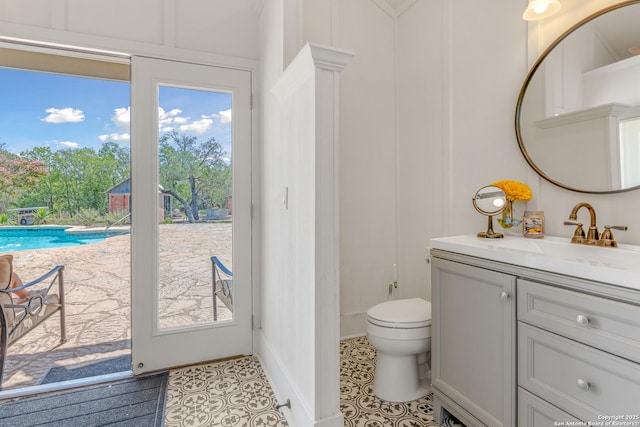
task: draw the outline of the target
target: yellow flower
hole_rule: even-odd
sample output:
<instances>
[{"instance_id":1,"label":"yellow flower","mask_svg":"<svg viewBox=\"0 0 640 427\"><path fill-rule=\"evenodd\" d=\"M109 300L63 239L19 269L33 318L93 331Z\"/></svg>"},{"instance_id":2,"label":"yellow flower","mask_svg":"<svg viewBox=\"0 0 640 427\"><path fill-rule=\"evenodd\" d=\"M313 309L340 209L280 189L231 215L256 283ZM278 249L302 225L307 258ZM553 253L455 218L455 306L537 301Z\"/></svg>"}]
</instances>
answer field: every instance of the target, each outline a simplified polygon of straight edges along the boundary
<instances>
[{"instance_id":1,"label":"yellow flower","mask_svg":"<svg viewBox=\"0 0 640 427\"><path fill-rule=\"evenodd\" d=\"M503 190L506 194L506 198L511 201L519 200L528 201L531 199L532 195L530 188L525 184L517 181L509 180L502 180L493 183L492 185L497 187Z\"/></svg>"}]
</instances>

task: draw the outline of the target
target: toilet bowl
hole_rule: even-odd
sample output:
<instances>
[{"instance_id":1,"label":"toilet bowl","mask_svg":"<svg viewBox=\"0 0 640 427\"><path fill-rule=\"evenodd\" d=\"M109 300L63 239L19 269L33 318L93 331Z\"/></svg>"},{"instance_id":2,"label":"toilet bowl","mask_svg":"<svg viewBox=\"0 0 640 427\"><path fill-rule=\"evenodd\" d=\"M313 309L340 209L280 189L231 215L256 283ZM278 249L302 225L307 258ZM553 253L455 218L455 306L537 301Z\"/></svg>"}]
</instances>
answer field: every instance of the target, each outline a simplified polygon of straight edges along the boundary
<instances>
[{"instance_id":1,"label":"toilet bowl","mask_svg":"<svg viewBox=\"0 0 640 427\"><path fill-rule=\"evenodd\" d=\"M430 390L431 310L431 302L418 298L386 301L371 308L367 313L367 337L372 346L376 351L376 364L373 387L374 394L381 399L390 402L405 402L417 399L426 395Z\"/></svg>"}]
</instances>

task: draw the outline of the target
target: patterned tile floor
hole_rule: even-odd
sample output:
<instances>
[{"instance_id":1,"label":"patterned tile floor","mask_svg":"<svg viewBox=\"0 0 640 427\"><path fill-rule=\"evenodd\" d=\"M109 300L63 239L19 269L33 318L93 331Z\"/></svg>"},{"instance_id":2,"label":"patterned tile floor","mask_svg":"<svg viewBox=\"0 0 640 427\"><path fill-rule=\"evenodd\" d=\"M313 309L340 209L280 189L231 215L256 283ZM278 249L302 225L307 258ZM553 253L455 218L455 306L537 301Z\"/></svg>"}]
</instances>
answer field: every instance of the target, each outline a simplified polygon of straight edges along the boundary
<instances>
[{"instance_id":1,"label":"patterned tile floor","mask_svg":"<svg viewBox=\"0 0 640 427\"><path fill-rule=\"evenodd\" d=\"M257 358L251 356L223 362L188 367L171 371L169 376L165 415L165 427L223 426L228 427L284 427L288 424L279 411L275 411L276 399ZM365 336L341 341L340 345L341 406L345 427L424 427L439 426L433 420L432 395L408 403L393 403L382 401L372 394L372 384L375 367L375 353ZM445 426L462 426L450 419Z\"/></svg>"},{"instance_id":2,"label":"patterned tile floor","mask_svg":"<svg viewBox=\"0 0 640 427\"><path fill-rule=\"evenodd\" d=\"M170 371L167 389L165 416L165 427L222 426L226 427L263 426L283 427L288 425L281 413L275 410L276 401L271 388L257 358L250 356L223 362L193 366Z\"/></svg>"}]
</instances>

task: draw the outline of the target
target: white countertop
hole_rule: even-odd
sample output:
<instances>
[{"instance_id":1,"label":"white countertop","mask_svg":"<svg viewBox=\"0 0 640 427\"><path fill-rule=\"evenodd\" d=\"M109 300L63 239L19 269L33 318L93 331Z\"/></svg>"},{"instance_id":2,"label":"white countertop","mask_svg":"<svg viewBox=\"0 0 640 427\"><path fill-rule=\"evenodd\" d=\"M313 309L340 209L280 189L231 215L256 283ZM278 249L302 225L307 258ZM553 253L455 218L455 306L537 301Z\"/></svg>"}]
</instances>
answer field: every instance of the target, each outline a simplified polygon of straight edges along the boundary
<instances>
[{"instance_id":1,"label":"white countertop","mask_svg":"<svg viewBox=\"0 0 640 427\"><path fill-rule=\"evenodd\" d=\"M611 284L640 290L640 246L625 245L620 244L618 248L608 248L582 245L570 243L570 238L562 238L546 236L542 239L531 239L519 236L506 236L502 239L492 239L480 238L472 235L430 239L430 248L443 250L495 261Z\"/></svg>"}]
</instances>

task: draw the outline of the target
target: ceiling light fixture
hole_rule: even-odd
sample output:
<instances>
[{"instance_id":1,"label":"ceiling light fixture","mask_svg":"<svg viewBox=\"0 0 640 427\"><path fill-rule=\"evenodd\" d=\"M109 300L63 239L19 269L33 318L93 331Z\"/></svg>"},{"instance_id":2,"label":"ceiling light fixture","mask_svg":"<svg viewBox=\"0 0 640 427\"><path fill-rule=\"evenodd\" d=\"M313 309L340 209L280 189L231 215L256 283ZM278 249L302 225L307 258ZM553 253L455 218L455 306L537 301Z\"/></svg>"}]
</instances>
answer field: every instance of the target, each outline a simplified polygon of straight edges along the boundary
<instances>
[{"instance_id":1,"label":"ceiling light fixture","mask_svg":"<svg viewBox=\"0 0 640 427\"><path fill-rule=\"evenodd\" d=\"M528 6L523 15L523 19L527 21L534 21L546 18L546 17L550 16L560 10L561 6L559 0L529 0Z\"/></svg>"}]
</instances>

